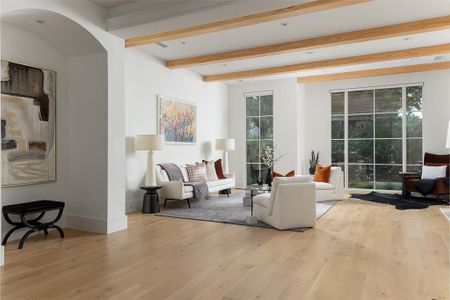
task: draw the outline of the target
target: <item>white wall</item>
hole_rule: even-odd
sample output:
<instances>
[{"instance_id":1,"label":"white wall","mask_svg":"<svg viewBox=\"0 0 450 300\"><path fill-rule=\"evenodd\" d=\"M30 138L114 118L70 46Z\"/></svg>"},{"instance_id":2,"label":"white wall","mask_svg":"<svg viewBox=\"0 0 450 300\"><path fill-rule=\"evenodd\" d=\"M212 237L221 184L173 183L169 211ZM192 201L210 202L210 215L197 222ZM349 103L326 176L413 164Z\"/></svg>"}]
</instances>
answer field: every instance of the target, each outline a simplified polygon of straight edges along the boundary
<instances>
[{"instance_id":1,"label":"white wall","mask_svg":"<svg viewBox=\"0 0 450 300\"><path fill-rule=\"evenodd\" d=\"M56 49L46 41L28 32L17 27L6 24L2 24L1 31L1 59L5 60L47 69L52 70L57 72L57 88L56 107L57 111L56 126L56 151L57 181L52 183L15 187L1 188L2 201L2 205L7 205L27 201L42 199L57 199L61 201L67 201L65 190L67 183L67 146L65 142L64 133L67 129L66 124L64 121L67 102L67 70L66 59L63 54ZM3 229L3 236L10 227L2 217ZM21 234L17 232L12 238L19 236Z\"/></svg>"},{"instance_id":2,"label":"white wall","mask_svg":"<svg viewBox=\"0 0 450 300\"><path fill-rule=\"evenodd\" d=\"M287 154L275 167L275 171L283 173L293 170L299 171L298 156L298 140L299 136L298 125L301 120L298 117L298 111L299 107L298 102L297 79L289 79L261 81L250 83L234 84L229 86L229 136L236 138L236 151L230 152L230 171L236 173L237 186L245 186L246 180L245 174L246 172L245 164L246 158L246 104L244 94L265 91L273 91L274 131L274 144L279 146L280 152Z\"/></svg>"},{"instance_id":3,"label":"white wall","mask_svg":"<svg viewBox=\"0 0 450 300\"><path fill-rule=\"evenodd\" d=\"M300 158L304 165L303 171L307 171L309 154L311 150L316 150L320 152L322 162L328 164L331 160L331 109L330 90L353 88L381 86L383 85L415 83L423 82L423 148L425 152L440 153L449 153L445 146L446 129L450 115L450 70L434 71L394 75L323 82L299 85L299 101L304 104L305 108L304 114L305 122L301 129L305 137L305 149L304 153Z\"/></svg>"},{"instance_id":4,"label":"white wall","mask_svg":"<svg viewBox=\"0 0 450 300\"><path fill-rule=\"evenodd\" d=\"M106 219L78 219L78 225L95 230L102 227L102 232L111 232L127 228L127 218L125 214L125 133L124 96L124 43L123 39L116 37L105 30L104 18L106 14L106 10L95 4L86 0L70 1L48 0L2 0L2 14L21 10L36 9L53 12L66 17L84 28L97 39L107 52L107 119L107 153L105 153L107 160L107 171L106 175L107 185L107 201L104 215Z\"/></svg>"},{"instance_id":5,"label":"white wall","mask_svg":"<svg viewBox=\"0 0 450 300\"><path fill-rule=\"evenodd\" d=\"M64 120L67 129L63 138L67 148L67 196L68 204L66 210L66 222L68 226L72 227L100 232L106 232L107 208L107 181L108 177L107 120L107 57L106 53L97 53L69 58L67 62L68 70L68 86L67 109ZM83 225L86 218L92 224L98 225L87 227Z\"/></svg>"},{"instance_id":6,"label":"white wall","mask_svg":"<svg viewBox=\"0 0 450 300\"><path fill-rule=\"evenodd\" d=\"M215 139L227 137L228 104L227 88L224 84L216 83L204 83L198 75L186 70L169 70L158 60L150 55L135 49L127 49L125 55L125 74L126 100L125 104L126 120L127 166L127 211L133 211L140 208L143 195L143 191L138 188L143 183L146 167L147 153L134 151L134 142L137 134L157 134L157 95L161 95L191 102L197 104L197 145L165 145L164 150L156 153L155 158L157 162L190 163L204 159L215 159L220 157L221 153L213 149Z\"/></svg>"}]
</instances>

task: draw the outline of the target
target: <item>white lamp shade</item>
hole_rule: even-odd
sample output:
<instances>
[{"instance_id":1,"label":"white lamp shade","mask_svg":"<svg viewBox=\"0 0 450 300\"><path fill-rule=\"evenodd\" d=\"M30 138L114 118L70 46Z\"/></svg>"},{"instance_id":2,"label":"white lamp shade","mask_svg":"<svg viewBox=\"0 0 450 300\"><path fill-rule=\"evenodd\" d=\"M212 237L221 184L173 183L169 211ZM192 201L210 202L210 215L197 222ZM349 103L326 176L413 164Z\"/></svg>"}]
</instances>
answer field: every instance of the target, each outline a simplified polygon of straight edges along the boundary
<instances>
[{"instance_id":1,"label":"white lamp shade","mask_svg":"<svg viewBox=\"0 0 450 300\"><path fill-rule=\"evenodd\" d=\"M225 150L223 151L235 150L235 140L230 138L228 139L216 139L216 150Z\"/></svg>"},{"instance_id":2,"label":"white lamp shade","mask_svg":"<svg viewBox=\"0 0 450 300\"><path fill-rule=\"evenodd\" d=\"M164 141L164 137L161 135L138 135L136 138L136 151L145 151L162 150L163 148Z\"/></svg>"},{"instance_id":3,"label":"white lamp shade","mask_svg":"<svg viewBox=\"0 0 450 300\"><path fill-rule=\"evenodd\" d=\"M446 148L450 149L450 119L449 122L447 132Z\"/></svg>"}]
</instances>

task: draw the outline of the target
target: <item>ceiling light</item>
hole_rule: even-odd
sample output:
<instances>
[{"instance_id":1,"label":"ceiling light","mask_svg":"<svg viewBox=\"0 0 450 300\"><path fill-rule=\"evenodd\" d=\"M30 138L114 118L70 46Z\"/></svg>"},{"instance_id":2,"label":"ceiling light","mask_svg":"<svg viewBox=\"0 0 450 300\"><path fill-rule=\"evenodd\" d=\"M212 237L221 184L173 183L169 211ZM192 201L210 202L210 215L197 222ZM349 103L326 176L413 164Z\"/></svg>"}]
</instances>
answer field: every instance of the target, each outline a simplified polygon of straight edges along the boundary
<instances>
[{"instance_id":1,"label":"ceiling light","mask_svg":"<svg viewBox=\"0 0 450 300\"><path fill-rule=\"evenodd\" d=\"M160 42L159 42L155 43L155 44L163 48L167 48L169 46L167 44Z\"/></svg>"},{"instance_id":2,"label":"ceiling light","mask_svg":"<svg viewBox=\"0 0 450 300\"><path fill-rule=\"evenodd\" d=\"M435 56L433 59L433 61L438 61L443 60L444 57L439 55L440 56Z\"/></svg>"},{"instance_id":3,"label":"ceiling light","mask_svg":"<svg viewBox=\"0 0 450 300\"><path fill-rule=\"evenodd\" d=\"M309 55L313 54L315 52L311 51L307 51L306 54Z\"/></svg>"},{"instance_id":4,"label":"ceiling light","mask_svg":"<svg viewBox=\"0 0 450 300\"><path fill-rule=\"evenodd\" d=\"M402 39L405 41L407 41L411 39L410 37L406 37Z\"/></svg>"},{"instance_id":5,"label":"ceiling light","mask_svg":"<svg viewBox=\"0 0 450 300\"><path fill-rule=\"evenodd\" d=\"M184 41L182 41L181 44L185 45L188 44Z\"/></svg>"},{"instance_id":6,"label":"ceiling light","mask_svg":"<svg viewBox=\"0 0 450 300\"><path fill-rule=\"evenodd\" d=\"M244 80L240 79L239 78L238 82L244 82Z\"/></svg>"},{"instance_id":7,"label":"ceiling light","mask_svg":"<svg viewBox=\"0 0 450 300\"><path fill-rule=\"evenodd\" d=\"M229 66L227 64L223 64L224 68L225 67Z\"/></svg>"},{"instance_id":8,"label":"ceiling light","mask_svg":"<svg viewBox=\"0 0 450 300\"><path fill-rule=\"evenodd\" d=\"M284 27L288 25L288 23L287 22L283 22L282 24L281 22L281 26L285 26Z\"/></svg>"},{"instance_id":9,"label":"ceiling light","mask_svg":"<svg viewBox=\"0 0 450 300\"><path fill-rule=\"evenodd\" d=\"M36 23L40 24L44 24L47 22L44 20L39 19L35 21Z\"/></svg>"}]
</instances>

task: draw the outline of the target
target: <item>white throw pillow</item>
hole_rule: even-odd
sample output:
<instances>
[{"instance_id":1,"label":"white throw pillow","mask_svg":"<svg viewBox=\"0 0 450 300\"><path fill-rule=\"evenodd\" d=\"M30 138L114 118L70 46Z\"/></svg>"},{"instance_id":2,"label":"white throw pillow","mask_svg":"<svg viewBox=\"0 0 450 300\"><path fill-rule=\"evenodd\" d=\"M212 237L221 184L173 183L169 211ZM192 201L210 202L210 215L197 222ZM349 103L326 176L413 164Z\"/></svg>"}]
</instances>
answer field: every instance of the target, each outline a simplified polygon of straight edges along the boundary
<instances>
[{"instance_id":1,"label":"white throw pillow","mask_svg":"<svg viewBox=\"0 0 450 300\"><path fill-rule=\"evenodd\" d=\"M208 161L203 163L196 163L197 167L200 164L200 165L204 165L206 166L207 180L210 181L214 181L219 180L216 173L214 161L212 160L213 161Z\"/></svg>"},{"instance_id":2,"label":"white throw pillow","mask_svg":"<svg viewBox=\"0 0 450 300\"><path fill-rule=\"evenodd\" d=\"M430 166L424 165L422 168L422 172L421 179L434 179L439 178L446 177L446 170L447 166Z\"/></svg>"}]
</instances>

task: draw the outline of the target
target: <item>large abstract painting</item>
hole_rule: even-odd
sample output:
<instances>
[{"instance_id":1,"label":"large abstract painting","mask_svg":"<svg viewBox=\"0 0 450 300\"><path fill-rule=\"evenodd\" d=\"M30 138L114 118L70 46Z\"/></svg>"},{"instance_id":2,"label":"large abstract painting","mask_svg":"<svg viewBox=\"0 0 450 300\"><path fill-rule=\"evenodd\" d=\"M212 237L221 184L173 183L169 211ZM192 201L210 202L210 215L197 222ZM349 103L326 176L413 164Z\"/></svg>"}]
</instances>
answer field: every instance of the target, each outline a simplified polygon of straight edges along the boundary
<instances>
[{"instance_id":1,"label":"large abstract painting","mask_svg":"<svg viewBox=\"0 0 450 300\"><path fill-rule=\"evenodd\" d=\"M158 96L158 132L164 136L166 143L187 143L191 144L196 143L196 125L197 117L195 105L184 101Z\"/></svg>"},{"instance_id":2,"label":"large abstract painting","mask_svg":"<svg viewBox=\"0 0 450 300\"><path fill-rule=\"evenodd\" d=\"M1 114L2 154L2 187L41 183L56 180L56 146L55 142L56 132L56 72L5 61L1 61Z\"/></svg>"}]
</instances>

